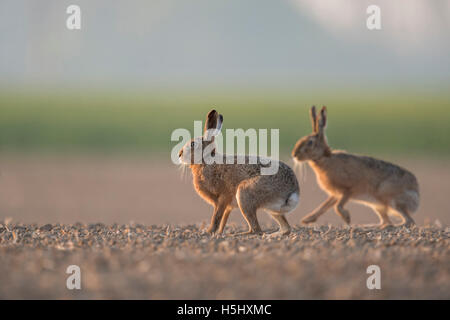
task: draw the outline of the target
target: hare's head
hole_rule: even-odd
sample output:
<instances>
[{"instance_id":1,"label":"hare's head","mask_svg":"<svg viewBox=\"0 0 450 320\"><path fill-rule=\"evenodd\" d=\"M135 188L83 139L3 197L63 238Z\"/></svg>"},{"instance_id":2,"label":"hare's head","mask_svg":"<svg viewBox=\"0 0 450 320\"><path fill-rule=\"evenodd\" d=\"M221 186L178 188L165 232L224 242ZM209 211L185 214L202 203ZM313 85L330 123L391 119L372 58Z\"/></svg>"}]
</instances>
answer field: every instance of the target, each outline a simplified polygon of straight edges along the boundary
<instances>
[{"instance_id":1,"label":"hare's head","mask_svg":"<svg viewBox=\"0 0 450 320\"><path fill-rule=\"evenodd\" d=\"M313 132L309 135L305 136L298 140L292 152L292 156L295 161L318 160L325 156L329 156L331 152L329 147L327 143L327 139L325 134L325 130L327 122L326 107L322 107L320 114L320 119L316 115L316 109L314 105L309 112L311 117Z\"/></svg>"},{"instance_id":2,"label":"hare's head","mask_svg":"<svg viewBox=\"0 0 450 320\"><path fill-rule=\"evenodd\" d=\"M223 120L223 116L215 110L211 110L207 115L204 130L203 136L193 138L187 143L184 146L179 153L179 158L183 164L199 164L207 162L205 158L214 157L216 150L216 146L214 142L214 137L219 134L222 126Z\"/></svg>"}]
</instances>

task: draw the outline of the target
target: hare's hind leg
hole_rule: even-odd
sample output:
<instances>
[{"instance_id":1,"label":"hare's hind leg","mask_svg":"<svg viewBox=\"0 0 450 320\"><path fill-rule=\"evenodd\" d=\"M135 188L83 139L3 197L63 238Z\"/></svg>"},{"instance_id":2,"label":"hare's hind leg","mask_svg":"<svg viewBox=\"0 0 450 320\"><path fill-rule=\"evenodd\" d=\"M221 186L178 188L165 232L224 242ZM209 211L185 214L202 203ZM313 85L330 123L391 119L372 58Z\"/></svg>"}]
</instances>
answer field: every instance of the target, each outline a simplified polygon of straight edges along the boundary
<instances>
[{"instance_id":1,"label":"hare's hind leg","mask_svg":"<svg viewBox=\"0 0 450 320\"><path fill-rule=\"evenodd\" d=\"M272 236L286 235L290 234L291 228L287 220L283 214L271 213L270 212L271 217L279 224L279 230L271 235Z\"/></svg>"},{"instance_id":2,"label":"hare's hind leg","mask_svg":"<svg viewBox=\"0 0 450 320\"><path fill-rule=\"evenodd\" d=\"M238 235L259 234L263 232L258 222L256 212L256 208L246 207L241 207L240 205L241 212L243 215L247 223L249 228L248 231L239 233L235 234Z\"/></svg>"},{"instance_id":3,"label":"hare's hind leg","mask_svg":"<svg viewBox=\"0 0 450 320\"><path fill-rule=\"evenodd\" d=\"M311 223L316 221L318 217L319 217L323 214L329 209L336 203L337 199L332 196L331 196L326 200L317 208L311 213L304 217L301 221L301 222L306 224Z\"/></svg>"},{"instance_id":4,"label":"hare's hind leg","mask_svg":"<svg viewBox=\"0 0 450 320\"><path fill-rule=\"evenodd\" d=\"M257 205L254 200L255 198L252 192L253 191L249 189L245 189L245 185L238 189L236 196L239 207L248 225L249 229L247 232L239 233L236 235L243 235L257 233L261 233L262 231L257 219Z\"/></svg>"},{"instance_id":5,"label":"hare's hind leg","mask_svg":"<svg viewBox=\"0 0 450 320\"><path fill-rule=\"evenodd\" d=\"M402 226L411 227L415 225L415 222L411 217L405 205L397 205L395 209L401 216L403 219L403 221Z\"/></svg>"}]
</instances>

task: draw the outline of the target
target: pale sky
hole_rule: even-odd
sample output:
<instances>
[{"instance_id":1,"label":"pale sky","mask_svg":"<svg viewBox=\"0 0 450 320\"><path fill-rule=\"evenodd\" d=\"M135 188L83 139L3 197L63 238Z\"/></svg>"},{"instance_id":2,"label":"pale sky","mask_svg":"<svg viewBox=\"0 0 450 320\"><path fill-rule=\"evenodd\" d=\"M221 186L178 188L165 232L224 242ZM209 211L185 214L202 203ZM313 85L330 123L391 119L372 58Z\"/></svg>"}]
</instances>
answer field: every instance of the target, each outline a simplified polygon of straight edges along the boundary
<instances>
[{"instance_id":1,"label":"pale sky","mask_svg":"<svg viewBox=\"0 0 450 320\"><path fill-rule=\"evenodd\" d=\"M183 0L98 0L94 1L60 0L1 0L0 5L0 85L44 84L69 86L79 84L98 86L117 84L125 86L150 86L154 84L174 85L223 83L234 84L265 84L283 86L302 84L381 82L405 84L437 83L450 86L450 0L232 0L222 1L200 0L187 1ZM82 29L78 31L66 30L66 7L71 4L80 5L82 14ZM370 31L366 29L367 8L371 3L381 7L382 30Z\"/></svg>"}]
</instances>

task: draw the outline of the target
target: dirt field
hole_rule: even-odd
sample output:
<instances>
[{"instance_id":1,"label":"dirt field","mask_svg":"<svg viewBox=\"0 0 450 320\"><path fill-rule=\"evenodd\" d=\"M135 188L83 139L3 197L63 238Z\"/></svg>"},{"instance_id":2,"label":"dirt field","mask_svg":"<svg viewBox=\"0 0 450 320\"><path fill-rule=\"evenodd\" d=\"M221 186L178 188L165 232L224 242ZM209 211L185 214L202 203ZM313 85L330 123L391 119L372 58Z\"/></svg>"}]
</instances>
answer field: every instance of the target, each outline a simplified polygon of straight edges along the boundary
<instances>
[{"instance_id":1,"label":"dirt field","mask_svg":"<svg viewBox=\"0 0 450 320\"><path fill-rule=\"evenodd\" d=\"M246 236L234 237L229 235L212 237L203 233L196 225L172 226L112 225L46 225L42 226L9 224L0 226L0 298L75 298L200 299L309 299L313 298L342 299L385 299L425 298L450 299L450 230L431 228L398 229L387 231L357 228L304 227L296 228L290 236L272 239L265 236ZM81 272L81 290L67 290L65 269L70 265L79 265ZM365 271L371 265L379 265L381 272L381 289L369 290L365 284L369 275ZM243 231L228 228L227 232Z\"/></svg>"},{"instance_id":2,"label":"dirt field","mask_svg":"<svg viewBox=\"0 0 450 320\"><path fill-rule=\"evenodd\" d=\"M193 192L189 175L183 181L177 168L154 159L33 157L29 159L3 156L0 161L0 298L156 298L211 299L221 298L268 299L353 298L357 299L400 298L427 298L450 299L450 220L447 194L450 189L450 168L445 161L397 161L417 174L421 188L421 206L414 218L420 227L410 230L403 228L381 231L360 226L344 227L332 210L311 227L299 226L298 221L325 197L316 185L314 175L310 171L301 183L301 201L299 206L288 218L295 231L288 237L271 239L266 236L234 237L230 233L244 230L244 223L238 211L233 212L226 235L211 237L201 232L211 216L211 208ZM73 264L80 266L82 274L82 290L69 291L66 287L66 267ZM357 225L378 222L374 213L359 205L349 205L353 220ZM367 290L367 267L373 264L381 267L381 290ZM262 212L261 220L266 229L275 227Z\"/></svg>"}]
</instances>

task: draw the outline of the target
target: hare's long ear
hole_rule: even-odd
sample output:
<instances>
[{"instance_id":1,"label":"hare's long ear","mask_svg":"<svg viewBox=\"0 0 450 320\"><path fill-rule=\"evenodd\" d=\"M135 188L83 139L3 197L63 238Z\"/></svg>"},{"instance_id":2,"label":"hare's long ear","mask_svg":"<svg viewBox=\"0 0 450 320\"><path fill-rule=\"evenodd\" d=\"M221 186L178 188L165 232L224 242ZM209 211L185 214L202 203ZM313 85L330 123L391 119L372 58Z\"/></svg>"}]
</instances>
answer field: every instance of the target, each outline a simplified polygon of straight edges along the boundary
<instances>
[{"instance_id":1,"label":"hare's long ear","mask_svg":"<svg viewBox=\"0 0 450 320\"><path fill-rule=\"evenodd\" d=\"M323 106L320 113L320 118L318 121L318 131L320 134L320 135L324 136L327 123L327 110L325 106Z\"/></svg>"},{"instance_id":2,"label":"hare's long ear","mask_svg":"<svg viewBox=\"0 0 450 320\"><path fill-rule=\"evenodd\" d=\"M206 119L205 126L204 137L207 141L211 140L211 142L214 138L214 136L218 135L222 126L223 118L223 116L218 114L216 110L211 110L208 114Z\"/></svg>"},{"instance_id":3,"label":"hare's long ear","mask_svg":"<svg viewBox=\"0 0 450 320\"><path fill-rule=\"evenodd\" d=\"M318 131L318 126L316 112L316 107L314 106L312 106L310 110L310 114L312 127L314 133L317 133Z\"/></svg>"},{"instance_id":4,"label":"hare's long ear","mask_svg":"<svg viewBox=\"0 0 450 320\"><path fill-rule=\"evenodd\" d=\"M209 111L206 117L204 132L206 133L208 129L214 128L216 124L218 115L217 111L213 109L214 110Z\"/></svg>"},{"instance_id":5,"label":"hare's long ear","mask_svg":"<svg viewBox=\"0 0 450 320\"><path fill-rule=\"evenodd\" d=\"M223 115L221 114L219 114L219 116L217 120L216 131L217 129L217 135L221 130L223 122Z\"/></svg>"}]
</instances>

